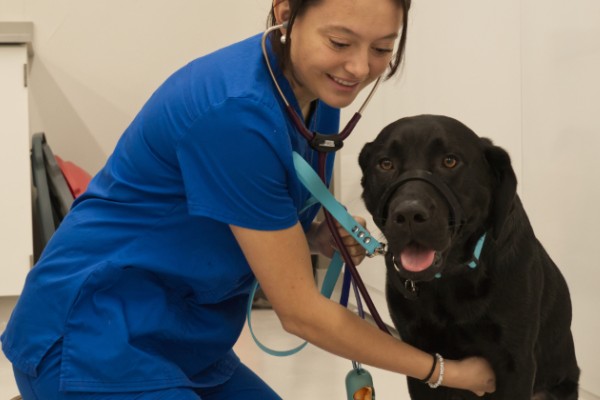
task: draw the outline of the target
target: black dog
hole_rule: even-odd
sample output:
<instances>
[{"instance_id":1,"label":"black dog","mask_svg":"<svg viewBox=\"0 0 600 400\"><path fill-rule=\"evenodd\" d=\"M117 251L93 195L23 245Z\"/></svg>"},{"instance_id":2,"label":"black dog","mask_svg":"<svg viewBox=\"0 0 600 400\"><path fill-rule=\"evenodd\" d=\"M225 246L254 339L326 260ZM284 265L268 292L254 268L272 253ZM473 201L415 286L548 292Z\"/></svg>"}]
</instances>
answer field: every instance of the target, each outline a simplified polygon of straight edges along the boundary
<instances>
[{"instance_id":1,"label":"black dog","mask_svg":"<svg viewBox=\"0 0 600 400\"><path fill-rule=\"evenodd\" d=\"M567 285L559 270L536 238L516 191L517 182L507 152L476 134L457 120L443 116L423 115L402 119L386 127L375 140L363 148L359 160L363 173L362 183L364 203L388 241L386 294L392 320L404 340L426 351L454 359L475 355L486 357L493 367L497 378L497 391L485 398L511 400L550 399L577 399L579 374L571 331L571 303ZM417 380L408 378L409 389L412 399L477 399L472 393L444 388L432 389Z\"/></svg>"}]
</instances>

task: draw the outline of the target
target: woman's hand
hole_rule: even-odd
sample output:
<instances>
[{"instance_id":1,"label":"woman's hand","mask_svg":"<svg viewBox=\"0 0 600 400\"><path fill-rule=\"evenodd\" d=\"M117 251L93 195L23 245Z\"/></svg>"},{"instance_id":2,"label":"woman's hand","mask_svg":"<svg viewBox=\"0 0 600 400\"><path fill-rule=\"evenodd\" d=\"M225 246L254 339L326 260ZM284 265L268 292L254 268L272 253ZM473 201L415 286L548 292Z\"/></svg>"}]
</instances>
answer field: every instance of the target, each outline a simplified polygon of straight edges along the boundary
<instances>
[{"instance_id":1,"label":"woman's hand","mask_svg":"<svg viewBox=\"0 0 600 400\"><path fill-rule=\"evenodd\" d=\"M468 390L474 393L478 396L483 396L487 393L493 393L496 389L496 380L494 372L488 362L484 359L480 357L471 357L458 361L446 360L446 365L451 367L448 371L448 379L444 379L444 386Z\"/></svg>"},{"instance_id":2,"label":"woman's hand","mask_svg":"<svg viewBox=\"0 0 600 400\"><path fill-rule=\"evenodd\" d=\"M336 250L338 250L337 246L328 228L326 221L313 223L311 230L307 233L307 238L310 245L311 251L319 253L331 258ZM364 247L355 240L352 235L348 232L336 221L335 223L343 243L348 251L355 265L359 265L364 259L366 255L366 251ZM366 228L366 221L363 217L354 216L355 220L364 227Z\"/></svg>"}]
</instances>

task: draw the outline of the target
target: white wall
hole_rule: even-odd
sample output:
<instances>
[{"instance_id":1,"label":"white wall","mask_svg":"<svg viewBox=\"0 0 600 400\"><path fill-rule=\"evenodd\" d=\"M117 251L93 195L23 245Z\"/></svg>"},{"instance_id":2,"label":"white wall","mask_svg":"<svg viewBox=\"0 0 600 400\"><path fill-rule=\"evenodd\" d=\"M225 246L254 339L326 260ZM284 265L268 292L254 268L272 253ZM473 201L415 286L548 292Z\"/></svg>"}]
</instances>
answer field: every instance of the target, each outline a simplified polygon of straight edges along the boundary
<instances>
[{"instance_id":1,"label":"white wall","mask_svg":"<svg viewBox=\"0 0 600 400\"><path fill-rule=\"evenodd\" d=\"M573 327L578 349L578 360L582 368L582 386L600 396L600 346L597 341L600 330L600 314L597 307L600 302L600 271L596 248L598 244L600 220L600 181L597 165L600 143L600 2L593 0L577 0L566 3L555 0L530 0L523 3L522 55L523 73L523 175L522 184L525 203L537 234L564 273L570 286L574 309Z\"/></svg>"},{"instance_id":2,"label":"white wall","mask_svg":"<svg viewBox=\"0 0 600 400\"><path fill-rule=\"evenodd\" d=\"M385 82L340 156L341 180L337 195L354 213L362 210L356 157L365 141L371 140L384 125L402 116L423 113L443 113L462 120L481 135L488 136L510 151L520 180L520 192L538 235L564 272L572 289L575 313L574 328L583 375L582 386L600 395L600 353L594 337L600 329L600 314L592 308L600 302L597 263L594 248L600 214L594 206L600 203L600 195L594 169L600 130L598 119L600 84L600 3L596 0L538 0L478 1L414 0L406 67L401 78ZM102 0L0 0L0 20L27 20L35 22L34 57L30 76L31 131L45 131L55 152L95 172L101 167L119 136L153 90L174 70L195 57L262 30L271 0L184 0L160 1ZM381 297L383 266L380 260L362 268L375 296Z\"/></svg>"}]
</instances>

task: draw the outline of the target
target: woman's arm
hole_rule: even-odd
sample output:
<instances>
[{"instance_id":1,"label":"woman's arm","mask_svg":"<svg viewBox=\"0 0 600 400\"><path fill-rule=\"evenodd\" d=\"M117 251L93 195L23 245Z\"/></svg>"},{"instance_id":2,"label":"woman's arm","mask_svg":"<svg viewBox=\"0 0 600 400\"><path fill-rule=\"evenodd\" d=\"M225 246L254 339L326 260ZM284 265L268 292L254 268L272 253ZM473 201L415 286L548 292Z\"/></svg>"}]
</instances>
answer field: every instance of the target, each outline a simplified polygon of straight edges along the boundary
<instances>
[{"instance_id":1,"label":"woman's arm","mask_svg":"<svg viewBox=\"0 0 600 400\"><path fill-rule=\"evenodd\" d=\"M309 247L301 225L297 224L292 228L276 231L259 231L233 226L231 228L263 290L269 299L285 330L302 338L327 351L345 358L383 369L422 379L428 374L432 364L432 356L413 347L385 333L319 293L313 278ZM447 361L443 385L470 390L480 394L495 390L493 372L487 363L481 359L472 358L462 361ZM439 373L439 365L431 381L436 382Z\"/></svg>"}]
</instances>

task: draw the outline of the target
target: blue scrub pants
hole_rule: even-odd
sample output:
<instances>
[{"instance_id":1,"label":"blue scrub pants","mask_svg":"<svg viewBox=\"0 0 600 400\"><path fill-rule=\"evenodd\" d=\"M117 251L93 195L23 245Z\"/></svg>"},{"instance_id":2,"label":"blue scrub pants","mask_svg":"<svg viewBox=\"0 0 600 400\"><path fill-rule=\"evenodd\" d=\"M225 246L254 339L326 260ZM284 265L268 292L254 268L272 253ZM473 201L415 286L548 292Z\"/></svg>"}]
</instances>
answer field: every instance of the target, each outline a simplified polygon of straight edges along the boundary
<instances>
[{"instance_id":1,"label":"blue scrub pants","mask_svg":"<svg viewBox=\"0 0 600 400\"><path fill-rule=\"evenodd\" d=\"M261 378L244 365L240 364L230 379L224 384L211 388L196 389L188 388L176 388L145 392L111 393L65 392L59 391L59 381L62 346L59 342L50 350L39 367L38 377L33 377L13 368L18 388L23 400L143 400L220 400L224 399L265 400L282 400Z\"/></svg>"}]
</instances>

